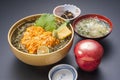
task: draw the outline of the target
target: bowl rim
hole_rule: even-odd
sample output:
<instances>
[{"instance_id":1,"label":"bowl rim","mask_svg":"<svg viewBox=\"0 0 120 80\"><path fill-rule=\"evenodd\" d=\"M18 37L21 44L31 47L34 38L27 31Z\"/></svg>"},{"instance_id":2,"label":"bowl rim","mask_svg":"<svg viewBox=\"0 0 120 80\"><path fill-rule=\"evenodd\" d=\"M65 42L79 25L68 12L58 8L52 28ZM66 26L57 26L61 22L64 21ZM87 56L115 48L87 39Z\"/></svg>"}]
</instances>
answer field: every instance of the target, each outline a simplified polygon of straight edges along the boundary
<instances>
[{"instance_id":1,"label":"bowl rim","mask_svg":"<svg viewBox=\"0 0 120 80\"><path fill-rule=\"evenodd\" d=\"M71 28L71 32L72 31L71 37L69 41L66 45L59 49L55 51L49 53L43 54L30 54L22 51L18 49L14 46L13 45L11 42L11 38L13 34L13 33L11 33L13 29L14 29L14 26L15 28L16 29L16 27L15 27L18 23L19 23L24 20L29 18L43 15L44 13L40 14L35 14L24 17L20 19L11 26L8 32L8 37L7 35L9 45L15 50L20 53L23 54L31 56L43 56L48 55L55 54L55 53L60 51L69 45L72 41L74 37L74 30L71 24L69 24ZM63 20L64 22L65 20L58 16L55 16ZM14 30L14 31L12 32L16 31ZM11 36L9 35L11 34Z\"/></svg>"},{"instance_id":2,"label":"bowl rim","mask_svg":"<svg viewBox=\"0 0 120 80\"><path fill-rule=\"evenodd\" d=\"M49 80L53 80L51 79L51 75L56 69L59 69L60 67L68 67L71 68L74 71L75 74L75 77L74 80L77 80L78 77L78 74L76 70L72 65L69 65L69 64L59 64L51 68L50 71L48 72L48 78L49 78ZM66 68L66 69L68 69ZM62 68L61 68L62 69Z\"/></svg>"},{"instance_id":3,"label":"bowl rim","mask_svg":"<svg viewBox=\"0 0 120 80\"><path fill-rule=\"evenodd\" d=\"M113 29L113 25L111 20L107 17L103 15L99 14L92 13L88 14L82 15L75 19L72 23L73 28L75 32L76 33L78 33L76 34L83 38L92 39L101 39L107 36L111 33ZM109 24L110 29L109 33L103 36L99 37L91 38L93 37L87 37L80 34L75 30L76 26L77 23L81 20L87 18L91 18L89 17L94 17L92 18L96 17L101 20Z\"/></svg>"},{"instance_id":4,"label":"bowl rim","mask_svg":"<svg viewBox=\"0 0 120 80\"><path fill-rule=\"evenodd\" d=\"M62 8L66 6L72 6L75 7L79 11L79 14L77 16L74 17L69 19L65 19L65 20L73 20L76 18L81 14L81 9L75 5L72 5L72 4L63 4L63 5L59 5L55 7L55 8L53 9L53 13L55 16L58 16L62 18L61 16L58 15L56 15L56 13L55 12L57 8L60 8L60 7ZM64 18L63 19L64 19Z\"/></svg>"}]
</instances>

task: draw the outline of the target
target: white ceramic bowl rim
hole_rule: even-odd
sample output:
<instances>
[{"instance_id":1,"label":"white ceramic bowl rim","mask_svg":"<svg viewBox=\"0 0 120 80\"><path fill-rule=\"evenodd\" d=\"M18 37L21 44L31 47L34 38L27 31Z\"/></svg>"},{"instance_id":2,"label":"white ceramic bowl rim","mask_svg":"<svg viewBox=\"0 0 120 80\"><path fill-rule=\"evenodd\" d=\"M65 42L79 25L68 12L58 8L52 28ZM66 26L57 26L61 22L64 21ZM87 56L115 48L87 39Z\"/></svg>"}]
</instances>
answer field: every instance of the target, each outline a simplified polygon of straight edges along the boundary
<instances>
[{"instance_id":1,"label":"white ceramic bowl rim","mask_svg":"<svg viewBox=\"0 0 120 80\"><path fill-rule=\"evenodd\" d=\"M69 10L70 9L70 10L74 14L74 17L69 19L65 19L65 20L72 20L78 17L81 14L81 9L74 5L71 5L71 4L64 4L64 5L60 5L54 8L53 13L55 16L59 16L60 17L61 16L56 14L56 9L58 9L58 8L65 8L64 10L66 11L66 10ZM77 13L74 10L71 9L76 9L77 10ZM71 8L68 8L71 7ZM65 7L67 7L65 8ZM72 7L73 7L73 8ZM67 8L67 9L66 9Z\"/></svg>"},{"instance_id":2,"label":"white ceramic bowl rim","mask_svg":"<svg viewBox=\"0 0 120 80\"><path fill-rule=\"evenodd\" d=\"M72 72L73 76L74 79L72 80L77 80L78 75L76 70L73 66L66 64L60 64L55 66L49 71L48 76L49 80L53 80L51 78L51 76L53 76L55 72L60 70L63 69L67 69ZM68 76L68 78L69 78L69 77Z\"/></svg>"}]
</instances>

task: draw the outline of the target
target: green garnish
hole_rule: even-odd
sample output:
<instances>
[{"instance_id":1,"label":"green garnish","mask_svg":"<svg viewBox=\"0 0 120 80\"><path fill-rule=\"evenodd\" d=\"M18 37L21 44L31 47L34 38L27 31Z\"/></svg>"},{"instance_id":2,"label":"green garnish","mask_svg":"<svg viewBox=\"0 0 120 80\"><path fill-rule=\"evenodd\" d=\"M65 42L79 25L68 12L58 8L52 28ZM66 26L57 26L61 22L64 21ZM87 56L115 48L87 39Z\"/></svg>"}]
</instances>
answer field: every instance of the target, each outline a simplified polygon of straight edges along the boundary
<instances>
[{"instance_id":1,"label":"green garnish","mask_svg":"<svg viewBox=\"0 0 120 80\"><path fill-rule=\"evenodd\" d=\"M70 35L72 34L71 30L69 30L69 28L67 26L68 22L63 22L65 23L61 24L61 27L60 25L58 29L54 31L54 35L57 36L58 39L64 39Z\"/></svg>"},{"instance_id":2,"label":"green garnish","mask_svg":"<svg viewBox=\"0 0 120 80\"><path fill-rule=\"evenodd\" d=\"M55 16L52 14L42 14L44 15L40 15L42 16L35 21L35 26L40 26L46 30L47 31L51 31L55 30L57 25L55 20Z\"/></svg>"}]
</instances>

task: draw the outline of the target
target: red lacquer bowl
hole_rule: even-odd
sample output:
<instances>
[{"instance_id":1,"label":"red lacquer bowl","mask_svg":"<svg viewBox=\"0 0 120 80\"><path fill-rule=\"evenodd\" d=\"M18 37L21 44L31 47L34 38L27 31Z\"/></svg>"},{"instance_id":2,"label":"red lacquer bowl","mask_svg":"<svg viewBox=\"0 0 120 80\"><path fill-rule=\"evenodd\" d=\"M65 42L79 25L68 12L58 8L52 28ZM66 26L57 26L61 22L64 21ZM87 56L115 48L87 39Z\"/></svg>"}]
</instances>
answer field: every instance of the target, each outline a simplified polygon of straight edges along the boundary
<instances>
[{"instance_id":1,"label":"red lacquer bowl","mask_svg":"<svg viewBox=\"0 0 120 80\"><path fill-rule=\"evenodd\" d=\"M113 27L112 23L110 19L102 15L96 14L88 14L80 16L78 18L73 21L72 25L74 29L74 30L79 36L83 38L94 39L101 39L107 37L112 31ZM96 17L101 20L105 22L109 25L110 29L109 33L103 36L99 37L93 37L95 38L91 37L84 36L78 33L76 28L76 24L83 19L90 18L95 18Z\"/></svg>"}]
</instances>

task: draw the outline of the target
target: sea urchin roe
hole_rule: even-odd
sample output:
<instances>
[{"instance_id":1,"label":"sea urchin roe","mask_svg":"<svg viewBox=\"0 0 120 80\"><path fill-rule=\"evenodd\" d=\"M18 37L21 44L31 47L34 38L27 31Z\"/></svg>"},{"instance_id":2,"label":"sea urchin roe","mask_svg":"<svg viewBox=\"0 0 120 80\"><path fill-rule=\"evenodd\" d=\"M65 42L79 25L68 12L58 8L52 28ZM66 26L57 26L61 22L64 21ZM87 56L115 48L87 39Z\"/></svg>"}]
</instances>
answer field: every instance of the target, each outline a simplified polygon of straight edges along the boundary
<instances>
[{"instance_id":1,"label":"sea urchin roe","mask_svg":"<svg viewBox=\"0 0 120 80\"><path fill-rule=\"evenodd\" d=\"M45 46L49 48L50 48L58 44L59 42L59 40L52 36L52 32L48 31L46 31L41 27L31 26L27 28L23 35L22 39L21 40L21 44L25 46L26 50L27 49L29 53L36 53L39 46Z\"/></svg>"},{"instance_id":2,"label":"sea urchin roe","mask_svg":"<svg viewBox=\"0 0 120 80\"><path fill-rule=\"evenodd\" d=\"M107 35L110 31L110 29L109 25L105 22L101 20L96 17L95 18L89 17L91 18L86 18L79 21L76 25L76 29L75 29L80 35L90 38L96 38L101 37Z\"/></svg>"}]
</instances>

